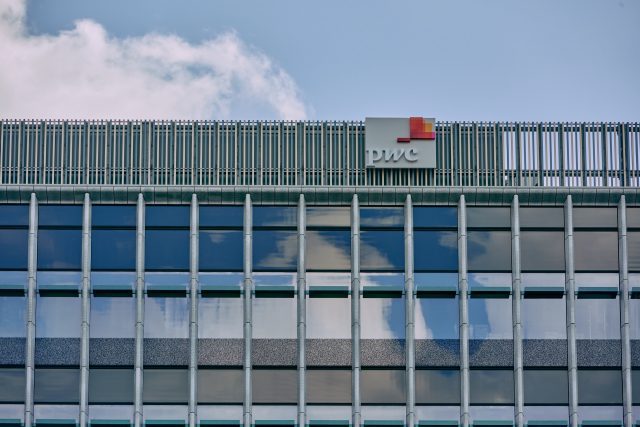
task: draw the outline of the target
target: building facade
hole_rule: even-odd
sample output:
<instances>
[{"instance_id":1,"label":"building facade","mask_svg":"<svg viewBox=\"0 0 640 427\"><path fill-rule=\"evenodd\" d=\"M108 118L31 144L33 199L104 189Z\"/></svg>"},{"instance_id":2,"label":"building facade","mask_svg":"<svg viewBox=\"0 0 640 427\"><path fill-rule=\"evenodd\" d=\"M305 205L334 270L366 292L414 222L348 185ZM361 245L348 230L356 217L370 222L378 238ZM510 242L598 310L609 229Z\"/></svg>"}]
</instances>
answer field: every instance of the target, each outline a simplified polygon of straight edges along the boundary
<instances>
[{"instance_id":1,"label":"building facade","mask_svg":"<svg viewBox=\"0 0 640 427\"><path fill-rule=\"evenodd\" d=\"M640 415L640 124L437 123L435 127L435 169L366 168L364 122L0 122L0 424L32 426L109 425L162 426L231 425L434 426L639 425Z\"/></svg>"}]
</instances>

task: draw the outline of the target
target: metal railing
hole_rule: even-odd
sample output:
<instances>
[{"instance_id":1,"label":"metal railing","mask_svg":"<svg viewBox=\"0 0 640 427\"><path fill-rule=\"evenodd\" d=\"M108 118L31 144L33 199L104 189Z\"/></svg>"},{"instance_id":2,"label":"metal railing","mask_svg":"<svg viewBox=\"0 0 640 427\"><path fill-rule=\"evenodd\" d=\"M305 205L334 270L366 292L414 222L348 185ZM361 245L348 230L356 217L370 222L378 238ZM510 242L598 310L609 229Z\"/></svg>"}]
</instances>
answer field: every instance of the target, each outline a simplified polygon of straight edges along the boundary
<instances>
[{"instance_id":1,"label":"metal railing","mask_svg":"<svg viewBox=\"0 0 640 427\"><path fill-rule=\"evenodd\" d=\"M437 169L367 169L364 165L364 122L262 122L192 121L187 122L105 121L0 121L0 184L111 185L132 185L375 186L544 186L627 187L640 185L640 123L437 123Z\"/></svg>"}]
</instances>

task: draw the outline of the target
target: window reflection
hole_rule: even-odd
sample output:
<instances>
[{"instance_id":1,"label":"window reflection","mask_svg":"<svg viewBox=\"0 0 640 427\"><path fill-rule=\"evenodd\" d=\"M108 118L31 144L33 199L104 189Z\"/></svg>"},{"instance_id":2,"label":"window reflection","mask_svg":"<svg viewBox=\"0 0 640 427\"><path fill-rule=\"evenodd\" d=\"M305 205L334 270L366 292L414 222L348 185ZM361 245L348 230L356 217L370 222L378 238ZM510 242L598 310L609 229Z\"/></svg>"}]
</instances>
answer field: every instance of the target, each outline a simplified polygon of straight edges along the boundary
<instances>
[{"instance_id":1,"label":"window reflection","mask_svg":"<svg viewBox=\"0 0 640 427\"><path fill-rule=\"evenodd\" d=\"M82 235L81 229L73 230L64 230L42 229L38 231L38 243L37 247L38 255L38 269L51 270L81 270Z\"/></svg>"},{"instance_id":2,"label":"window reflection","mask_svg":"<svg viewBox=\"0 0 640 427\"><path fill-rule=\"evenodd\" d=\"M280 227L295 228L297 225L297 207L287 206L257 206L252 209L253 221L253 227Z\"/></svg>"},{"instance_id":3,"label":"window reflection","mask_svg":"<svg viewBox=\"0 0 640 427\"><path fill-rule=\"evenodd\" d=\"M406 398L405 394L406 390L406 376L404 370L396 369L362 369L361 374L360 381L362 404L401 404L405 403Z\"/></svg>"},{"instance_id":4,"label":"window reflection","mask_svg":"<svg viewBox=\"0 0 640 427\"><path fill-rule=\"evenodd\" d=\"M419 422L420 420L428 421L458 421L460 417L460 410L459 406L453 406L439 405L435 406L427 405L423 406L418 404L416 407L416 416Z\"/></svg>"},{"instance_id":5,"label":"window reflection","mask_svg":"<svg viewBox=\"0 0 640 427\"><path fill-rule=\"evenodd\" d=\"M594 406L580 405L577 409L578 417L581 422L588 421L605 421L605 426L607 421L622 421L623 415L623 408L620 406Z\"/></svg>"},{"instance_id":6,"label":"window reflection","mask_svg":"<svg viewBox=\"0 0 640 427\"><path fill-rule=\"evenodd\" d=\"M614 298L607 299L599 298L578 298L576 301L576 337L579 339L620 339L620 325L619 296Z\"/></svg>"},{"instance_id":7,"label":"window reflection","mask_svg":"<svg viewBox=\"0 0 640 427\"><path fill-rule=\"evenodd\" d=\"M520 227L525 229L528 228L564 228L564 210L560 207L520 207L519 211L520 219Z\"/></svg>"},{"instance_id":8,"label":"window reflection","mask_svg":"<svg viewBox=\"0 0 640 427\"><path fill-rule=\"evenodd\" d=\"M404 323L405 311L404 307L405 303L404 298L363 298L361 301L361 338L366 339L403 339L405 336L405 328Z\"/></svg>"},{"instance_id":9,"label":"window reflection","mask_svg":"<svg viewBox=\"0 0 640 427\"><path fill-rule=\"evenodd\" d=\"M188 307L189 299L184 297L170 297L150 296L146 295L145 299L144 322L145 320L144 338L188 338L188 333L189 312Z\"/></svg>"},{"instance_id":10,"label":"window reflection","mask_svg":"<svg viewBox=\"0 0 640 427\"><path fill-rule=\"evenodd\" d=\"M147 270L158 270L187 271L189 268L189 245L190 241L189 230L147 229L145 236L145 266Z\"/></svg>"},{"instance_id":11,"label":"window reflection","mask_svg":"<svg viewBox=\"0 0 640 427\"><path fill-rule=\"evenodd\" d=\"M296 323L297 303L296 298L280 297L279 290L284 289L288 289L295 290L296 282L296 274L254 274L254 288L257 290L264 289L266 297L257 297L252 299L253 333L253 338L272 338L291 339L297 337Z\"/></svg>"},{"instance_id":12,"label":"window reflection","mask_svg":"<svg viewBox=\"0 0 640 427\"><path fill-rule=\"evenodd\" d=\"M351 339L351 297L346 298L307 298L307 338L314 339Z\"/></svg>"},{"instance_id":13,"label":"window reflection","mask_svg":"<svg viewBox=\"0 0 640 427\"><path fill-rule=\"evenodd\" d=\"M566 339L566 301L564 296L560 295L558 298L524 298L522 302L522 311L523 339Z\"/></svg>"},{"instance_id":14,"label":"window reflection","mask_svg":"<svg viewBox=\"0 0 640 427\"><path fill-rule=\"evenodd\" d=\"M602 228L606 227L613 228L617 228L617 208L607 207L575 207L573 210L573 224L574 228Z\"/></svg>"},{"instance_id":15,"label":"window reflection","mask_svg":"<svg viewBox=\"0 0 640 427\"><path fill-rule=\"evenodd\" d=\"M176 206L148 205L150 206L146 206L145 219L145 227L189 227L190 223L190 206L186 205Z\"/></svg>"},{"instance_id":16,"label":"window reflection","mask_svg":"<svg viewBox=\"0 0 640 427\"><path fill-rule=\"evenodd\" d=\"M509 369L472 369L469 374L470 388L470 401L471 405L513 405L514 399L514 381L513 370ZM511 407L511 418L513 415L513 410Z\"/></svg>"},{"instance_id":17,"label":"window reflection","mask_svg":"<svg viewBox=\"0 0 640 427\"><path fill-rule=\"evenodd\" d=\"M404 233L401 231L388 231L361 231L360 252L361 271L404 271Z\"/></svg>"},{"instance_id":18,"label":"window reflection","mask_svg":"<svg viewBox=\"0 0 640 427\"><path fill-rule=\"evenodd\" d=\"M243 223L244 215L242 206L200 206L199 211L199 225L201 228L206 227L224 227L243 228Z\"/></svg>"},{"instance_id":19,"label":"window reflection","mask_svg":"<svg viewBox=\"0 0 640 427\"><path fill-rule=\"evenodd\" d=\"M480 227L495 228L510 228L510 208L506 207L467 207L467 226L470 228Z\"/></svg>"},{"instance_id":20,"label":"window reflection","mask_svg":"<svg viewBox=\"0 0 640 427\"><path fill-rule=\"evenodd\" d=\"M511 235L509 231L468 231L468 267L469 271L507 271L511 269Z\"/></svg>"},{"instance_id":21,"label":"window reflection","mask_svg":"<svg viewBox=\"0 0 640 427\"><path fill-rule=\"evenodd\" d=\"M306 256L307 270L312 271L350 271L351 263L351 236L349 230L310 230L306 232Z\"/></svg>"},{"instance_id":22,"label":"window reflection","mask_svg":"<svg viewBox=\"0 0 640 427\"><path fill-rule=\"evenodd\" d=\"M136 250L136 230L93 230L91 237L91 261L93 270L135 270Z\"/></svg>"},{"instance_id":23,"label":"window reflection","mask_svg":"<svg viewBox=\"0 0 640 427\"><path fill-rule=\"evenodd\" d=\"M38 210L38 223L40 227L54 226L82 226L82 216L83 206L79 205L39 205Z\"/></svg>"},{"instance_id":24,"label":"window reflection","mask_svg":"<svg viewBox=\"0 0 640 427\"><path fill-rule=\"evenodd\" d=\"M243 410L242 405L210 405L204 404L198 406L197 413L199 423L203 424L202 421L223 420L231 420L239 423L242 418L242 412Z\"/></svg>"},{"instance_id":25,"label":"window reflection","mask_svg":"<svg viewBox=\"0 0 640 427\"><path fill-rule=\"evenodd\" d=\"M243 233L241 230L207 230L205 231L200 231L199 240L199 262L201 271L241 271L243 267L243 254L244 250Z\"/></svg>"},{"instance_id":26,"label":"window reflection","mask_svg":"<svg viewBox=\"0 0 640 427\"><path fill-rule=\"evenodd\" d=\"M25 337L26 329L25 325L26 319L26 297L22 296L0 296L0 337Z\"/></svg>"},{"instance_id":27,"label":"window reflection","mask_svg":"<svg viewBox=\"0 0 640 427\"><path fill-rule=\"evenodd\" d=\"M298 241L297 233L292 230L253 230L253 255L254 271L296 271L297 265Z\"/></svg>"},{"instance_id":28,"label":"window reflection","mask_svg":"<svg viewBox=\"0 0 640 427\"><path fill-rule=\"evenodd\" d=\"M0 269L26 270L28 267L28 230L12 229L0 229L0 255Z\"/></svg>"},{"instance_id":29,"label":"window reflection","mask_svg":"<svg viewBox=\"0 0 640 427\"><path fill-rule=\"evenodd\" d=\"M618 369L578 369L578 401L579 405L622 405L622 372Z\"/></svg>"},{"instance_id":30,"label":"window reflection","mask_svg":"<svg viewBox=\"0 0 640 427\"><path fill-rule=\"evenodd\" d=\"M564 248L564 232L560 231L522 231L520 236L522 271L562 271L565 269Z\"/></svg>"},{"instance_id":31,"label":"window reflection","mask_svg":"<svg viewBox=\"0 0 640 427\"><path fill-rule=\"evenodd\" d=\"M507 298L470 298L468 302L469 312L469 327L470 339L512 339L512 307L511 297Z\"/></svg>"},{"instance_id":32,"label":"window reflection","mask_svg":"<svg viewBox=\"0 0 640 427\"><path fill-rule=\"evenodd\" d=\"M321 227L334 228L341 227L350 228L350 207L322 206L312 206L307 208L306 215L306 222L307 228Z\"/></svg>"},{"instance_id":33,"label":"window reflection","mask_svg":"<svg viewBox=\"0 0 640 427\"><path fill-rule=\"evenodd\" d=\"M453 207L415 207L413 210L413 215L414 227L419 228L419 227L430 228L457 228L457 208Z\"/></svg>"},{"instance_id":34,"label":"window reflection","mask_svg":"<svg viewBox=\"0 0 640 427\"><path fill-rule=\"evenodd\" d=\"M453 231L414 231L414 262L416 271L456 271L458 267L457 233Z\"/></svg>"},{"instance_id":35,"label":"window reflection","mask_svg":"<svg viewBox=\"0 0 640 427\"><path fill-rule=\"evenodd\" d=\"M415 372L416 404L460 405L460 371L448 369L429 369L427 370L419 369Z\"/></svg>"},{"instance_id":36,"label":"window reflection","mask_svg":"<svg viewBox=\"0 0 640 427\"><path fill-rule=\"evenodd\" d=\"M417 298L415 308L415 339L459 339L459 323L458 296L452 298Z\"/></svg>"},{"instance_id":37,"label":"window reflection","mask_svg":"<svg viewBox=\"0 0 640 427\"><path fill-rule=\"evenodd\" d=\"M94 205L92 208L92 214L91 219L92 227L123 227L136 228L136 205Z\"/></svg>"},{"instance_id":38,"label":"window reflection","mask_svg":"<svg viewBox=\"0 0 640 427\"><path fill-rule=\"evenodd\" d=\"M371 228L404 228L404 210L400 207L364 207L360 209L360 225L362 229Z\"/></svg>"},{"instance_id":39,"label":"window reflection","mask_svg":"<svg viewBox=\"0 0 640 427\"><path fill-rule=\"evenodd\" d=\"M36 298L36 338L78 338L81 334L81 301L78 292L81 278L79 273L71 272L38 272L38 294ZM41 296L45 290L54 292L52 296Z\"/></svg>"},{"instance_id":40,"label":"window reflection","mask_svg":"<svg viewBox=\"0 0 640 427\"><path fill-rule=\"evenodd\" d=\"M198 311L198 338L243 338L243 302L242 298L206 297L201 297L198 301L199 306Z\"/></svg>"},{"instance_id":41,"label":"window reflection","mask_svg":"<svg viewBox=\"0 0 640 427\"><path fill-rule=\"evenodd\" d=\"M131 422L133 421L133 405L89 405L89 415L92 420L127 420Z\"/></svg>"},{"instance_id":42,"label":"window reflection","mask_svg":"<svg viewBox=\"0 0 640 427\"><path fill-rule=\"evenodd\" d=\"M4 205L0 206L0 226L17 226L28 227L29 223L29 205Z\"/></svg>"},{"instance_id":43,"label":"window reflection","mask_svg":"<svg viewBox=\"0 0 640 427\"><path fill-rule=\"evenodd\" d=\"M551 420L568 421L569 417L568 406L524 406L524 420L528 423L533 421L537 422L547 420Z\"/></svg>"},{"instance_id":44,"label":"window reflection","mask_svg":"<svg viewBox=\"0 0 640 427\"><path fill-rule=\"evenodd\" d=\"M575 231L573 236L574 240L574 245L575 271L614 271L618 269L618 236L616 231Z\"/></svg>"},{"instance_id":45,"label":"window reflection","mask_svg":"<svg viewBox=\"0 0 640 427\"><path fill-rule=\"evenodd\" d=\"M115 297L91 296L90 329L90 338L134 338L135 334L135 299L132 297Z\"/></svg>"}]
</instances>

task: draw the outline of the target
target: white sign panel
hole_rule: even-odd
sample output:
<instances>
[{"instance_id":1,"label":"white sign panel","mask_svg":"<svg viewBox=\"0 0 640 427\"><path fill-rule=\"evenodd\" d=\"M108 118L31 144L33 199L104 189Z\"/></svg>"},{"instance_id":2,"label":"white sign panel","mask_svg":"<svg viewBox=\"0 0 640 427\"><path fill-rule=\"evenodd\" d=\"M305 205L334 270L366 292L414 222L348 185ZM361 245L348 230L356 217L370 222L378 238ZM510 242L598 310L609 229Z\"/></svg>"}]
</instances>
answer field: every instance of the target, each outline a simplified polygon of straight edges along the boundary
<instances>
[{"instance_id":1,"label":"white sign panel","mask_svg":"<svg viewBox=\"0 0 640 427\"><path fill-rule=\"evenodd\" d=\"M367 168L436 168L436 160L435 119L427 119L420 117L413 117L409 118L365 118L365 159Z\"/></svg>"}]
</instances>

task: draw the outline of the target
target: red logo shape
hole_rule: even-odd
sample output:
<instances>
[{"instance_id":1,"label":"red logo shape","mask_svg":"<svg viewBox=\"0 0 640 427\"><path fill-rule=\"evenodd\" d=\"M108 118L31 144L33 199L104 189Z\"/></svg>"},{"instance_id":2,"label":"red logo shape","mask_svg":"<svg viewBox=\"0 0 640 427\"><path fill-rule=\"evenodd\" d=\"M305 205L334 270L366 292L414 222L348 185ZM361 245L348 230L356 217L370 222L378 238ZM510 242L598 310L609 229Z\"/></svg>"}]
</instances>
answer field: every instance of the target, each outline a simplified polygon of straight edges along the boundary
<instances>
[{"instance_id":1,"label":"red logo shape","mask_svg":"<svg viewBox=\"0 0 640 427\"><path fill-rule=\"evenodd\" d=\"M432 122L428 121L421 117L409 117L410 137L398 137L397 140L398 143L408 143L412 140L433 140L437 137L434 129L434 125Z\"/></svg>"}]
</instances>

